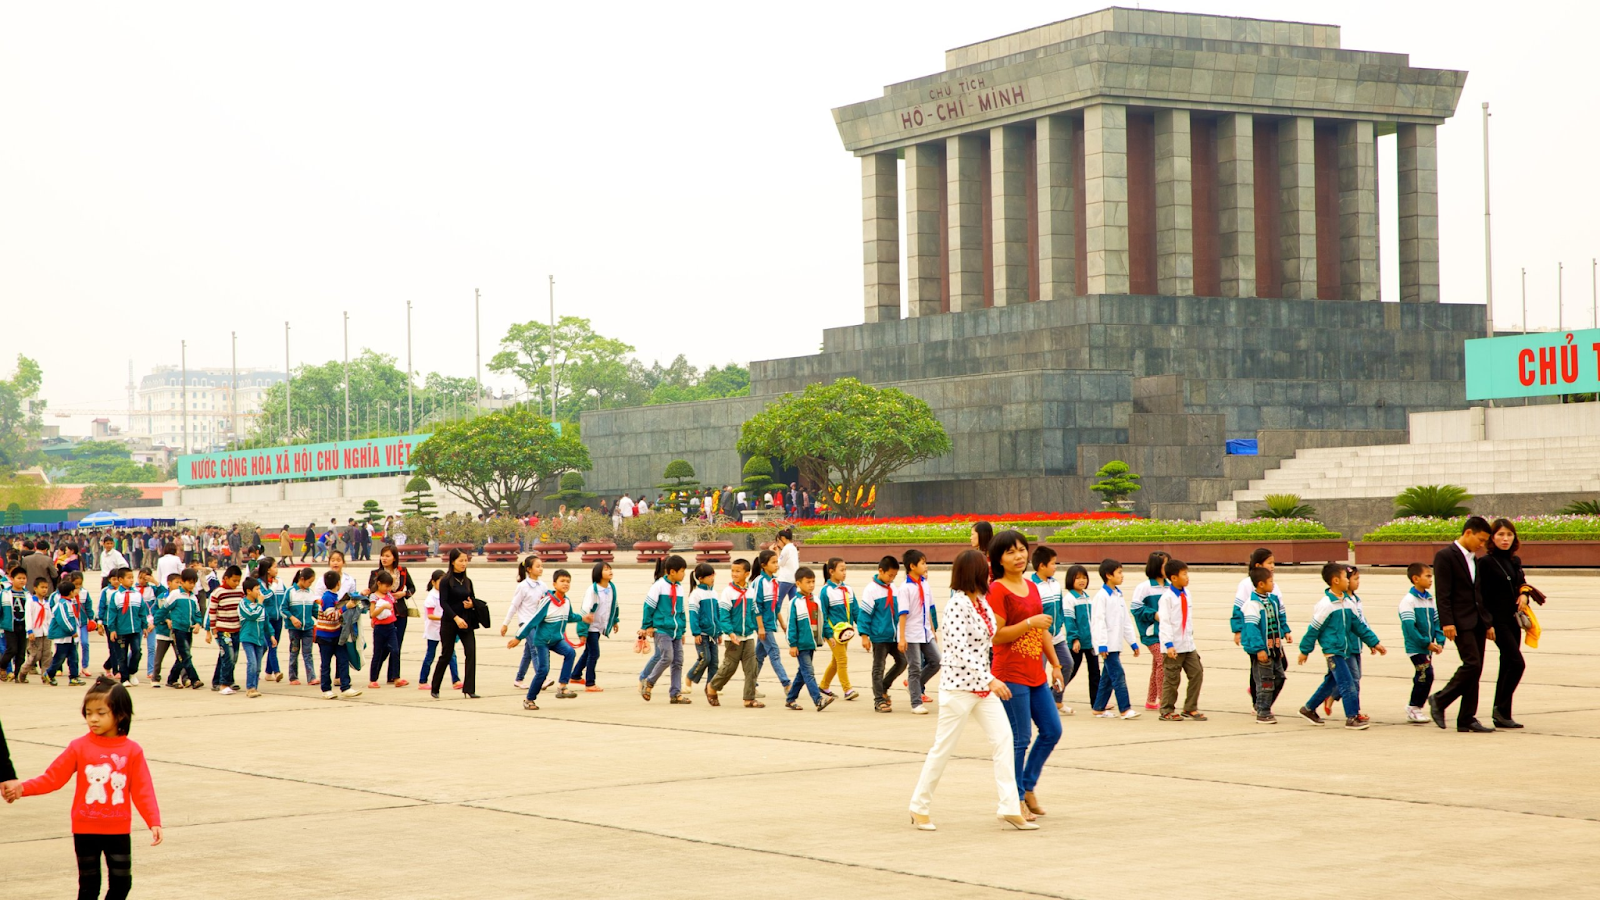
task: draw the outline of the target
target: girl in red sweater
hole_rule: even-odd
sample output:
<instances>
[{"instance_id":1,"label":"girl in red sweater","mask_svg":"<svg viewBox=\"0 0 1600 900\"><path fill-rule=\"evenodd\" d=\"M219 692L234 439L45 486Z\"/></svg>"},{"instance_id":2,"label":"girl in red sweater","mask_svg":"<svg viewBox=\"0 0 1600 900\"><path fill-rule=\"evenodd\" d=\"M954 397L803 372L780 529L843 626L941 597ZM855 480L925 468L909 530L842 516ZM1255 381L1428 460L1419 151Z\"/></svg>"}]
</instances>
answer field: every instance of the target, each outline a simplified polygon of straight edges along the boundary
<instances>
[{"instance_id":1,"label":"girl in red sweater","mask_svg":"<svg viewBox=\"0 0 1600 900\"><path fill-rule=\"evenodd\" d=\"M141 747L127 738L133 714L132 702L126 687L102 675L87 692L81 709L90 733L71 742L41 776L26 782L7 784L4 799L9 803L22 796L41 795L60 789L74 772L77 776L71 819L79 873L79 898L98 898L101 885L100 857L104 855L108 877L107 900L123 900L131 890L131 808L135 806L152 833L152 846L161 844L163 837L156 797Z\"/></svg>"}]
</instances>

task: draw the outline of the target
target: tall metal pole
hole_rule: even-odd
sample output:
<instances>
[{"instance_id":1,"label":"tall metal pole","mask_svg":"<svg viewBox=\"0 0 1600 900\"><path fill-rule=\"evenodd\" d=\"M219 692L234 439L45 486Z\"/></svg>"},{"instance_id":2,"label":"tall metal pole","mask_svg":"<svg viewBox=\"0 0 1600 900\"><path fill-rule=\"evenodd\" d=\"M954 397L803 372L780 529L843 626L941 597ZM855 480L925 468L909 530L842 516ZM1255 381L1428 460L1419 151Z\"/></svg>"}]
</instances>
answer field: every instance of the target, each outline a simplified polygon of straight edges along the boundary
<instances>
[{"instance_id":1,"label":"tall metal pole","mask_svg":"<svg viewBox=\"0 0 1600 900\"><path fill-rule=\"evenodd\" d=\"M556 373L555 364L556 344L556 325L553 288L554 284L553 275L549 275L550 344L550 351L549 356L551 369L550 373L551 423L556 422Z\"/></svg>"},{"instance_id":2,"label":"tall metal pole","mask_svg":"<svg viewBox=\"0 0 1600 900\"><path fill-rule=\"evenodd\" d=\"M1564 271L1564 264L1558 261L1558 330L1564 330L1564 291L1563 287Z\"/></svg>"},{"instance_id":3,"label":"tall metal pole","mask_svg":"<svg viewBox=\"0 0 1600 900\"><path fill-rule=\"evenodd\" d=\"M344 321L344 422L343 432L345 441L350 440L350 388L348 342L348 326L349 314L346 310L343 315Z\"/></svg>"},{"instance_id":4,"label":"tall metal pole","mask_svg":"<svg viewBox=\"0 0 1600 900\"><path fill-rule=\"evenodd\" d=\"M1494 334L1492 307L1492 267L1489 147L1489 102L1482 102L1484 205L1484 222L1486 301L1486 336L1492 338Z\"/></svg>"},{"instance_id":5,"label":"tall metal pole","mask_svg":"<svg viewBox=\"0 0 1600 900\"><path fill-rule=\"evenodd\" d=\"M182 411L184 455L188 455L190 451L188 420L188 392L186 357L186 340L182 340L181 345L182 389L182 398L181 403Z\"/></svg>"},{"instance_id":6,"label":"tall metal pole","mask_svg":"<svg viewBox=\"0 0 1600 900\"><path fill-rule=\"evenodd\" d=\"M474 289L475 298L474 302L475 312L475 371L477 407L481 410L482 404L481 357L481 328L480 305L480 293L479 288Z\"/></svg>"},{"instance_id":7,"label":"tall metal pole","mask_svg":"<svg viewBox=\"0 0 1600 900\"><path fill-rule=\"evenodd\" d=\"M1600 274L1597 270L1597 258L1591 259L1592 301L1591 328L1600 328L1600 281L1596 279Z\"/></svg>"},{"instance_id":8,"label":"tall metal pole","mask_svg":"<svg viewBox=\"0 0 1600 900\"><path fill-rule=\"evenodd\" d=\"M285 395L286 399L285 410L284 438L286 445L289 441L292 431L292 371L290 367L290 323L285 321Z\"/></svg>"},{"instance_id":9,"label":"tall metal pole","mask_svg":"<svg viewBox=\"0 0 1600 900\"><path fill-rule=\"evenodd\" d=\"M407 373L408 433L414 431L413 388L412 382L414 374L412 359L412 334L411 321L412 301L407 300Z\"/></svg>"},{"instance_id":10,"label":"tall metal pole","mask_svg":"<svg viewBox=\"0 0 1600 900\"><path fill-rule=\"evenodd\" d=\"M1526 312L1526 271L1525 267L1521 269L1521 296L1522 310L1521 315L1524 335L1528 332L1528 322Z\"/></svg>"},{"instance_id":11,"label":"tall metal pole","mask_svg":"<svg viewBox=\"0 0 1600 900\"><path fill-rule=\"evenodd\" d=\"M232 345L231 368L230 405L230 448L237 448L237 442L237 332L230 332Z\"/></svg>"}]
</instances>

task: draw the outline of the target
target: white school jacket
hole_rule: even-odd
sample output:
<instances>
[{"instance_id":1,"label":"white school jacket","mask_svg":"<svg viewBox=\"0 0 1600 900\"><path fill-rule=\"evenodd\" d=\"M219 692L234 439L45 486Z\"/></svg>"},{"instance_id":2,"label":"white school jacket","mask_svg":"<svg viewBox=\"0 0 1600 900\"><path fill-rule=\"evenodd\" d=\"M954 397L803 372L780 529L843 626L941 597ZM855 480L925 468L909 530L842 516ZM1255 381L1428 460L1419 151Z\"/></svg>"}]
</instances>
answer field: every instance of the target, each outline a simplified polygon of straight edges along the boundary
<instances>
[{"instance_id":1,"label":"white school jacket","mask_svg":"<svg viewBox=\"0 0 1600 900\"><path fill-rule=\"evenodd\" d=\"M1104 586L1095 593L1091 602L1091 632L1096 651L1100 653L1119 652L1122 646L1127 646L1131 649L1137 649L1138 630L1121 590Z\"/></svg>"},{"instance_id":2,"label":"white school jacket","mask_svg":"<svg viewBox=\"0 0 1600 900\"><path fill-rule=\"evenodd\" d=\"M513 598L509 604L502 624L507 627L515 619L519 627L525 624L534 616L548 590L540 581L529 578L518 582Z\"/></svg>"},{"instance_id":3,"label":"white school jacket","mask_svg":"<svg viewBox=\"0 0 1600 900\"><path fill-rule=\"evenodd\" d=\"M1175 590L1168 586L1158 598L1159 610L1159 628L1160 650L1173 649L1180 653L1193 652L1196 648L1194 636L1194 626L1196 619L1195 601L1191 592L1185 591L1187 602L1187 617L1184 616L1183 600Z\"/></svg>"}]
</instances>

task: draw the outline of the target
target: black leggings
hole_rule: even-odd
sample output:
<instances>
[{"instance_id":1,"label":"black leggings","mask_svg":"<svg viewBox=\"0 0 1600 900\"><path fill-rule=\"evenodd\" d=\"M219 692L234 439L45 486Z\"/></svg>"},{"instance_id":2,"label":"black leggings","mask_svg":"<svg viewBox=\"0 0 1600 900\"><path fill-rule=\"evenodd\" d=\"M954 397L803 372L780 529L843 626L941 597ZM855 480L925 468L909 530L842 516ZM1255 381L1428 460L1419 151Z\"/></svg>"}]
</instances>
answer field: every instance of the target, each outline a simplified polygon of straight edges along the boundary
<instances>
[{"instance_id":1,"label":"black leggings","mask_svg":"<svg viewBox=\"0 0 1600 900\"><path fill-rule=\"evenodd\" d=\"M458 637L462 646L463 693L475 694L475 663L476 659L475 632L472 628L458 628L453 617L446 616L441 623L440 651L431 682L431 692L438 693L453 655L442 648L452 648Z\"/></svg>"},{"instance_id":2,"label":"black leggings","mask_svg":"<svg viewBox=\"0 0 1600 900\"><path fill-rule=\"evenodd\" d=\"M125 900L131 889L131 843L129 834L75 834L73 838L79 873L78 900L99 900L101 884L100 857L105 856L108 888L105 900Z\"/></svg>"},{"instance_id":3,"label":"black leggings","mask_svg":"<svg viewBox=\"0 0 1600 900\"><path fill-rule=\"evenodd\" d=\"M1514 695L1526 666L1521 650L1522 632L1520 626L1513 618L1508 621L1497 617L1495 624L1495 643L1499 652L1499 661L1493 713L1504 718L1511 718Z\"/></svg>"}]
</instances>

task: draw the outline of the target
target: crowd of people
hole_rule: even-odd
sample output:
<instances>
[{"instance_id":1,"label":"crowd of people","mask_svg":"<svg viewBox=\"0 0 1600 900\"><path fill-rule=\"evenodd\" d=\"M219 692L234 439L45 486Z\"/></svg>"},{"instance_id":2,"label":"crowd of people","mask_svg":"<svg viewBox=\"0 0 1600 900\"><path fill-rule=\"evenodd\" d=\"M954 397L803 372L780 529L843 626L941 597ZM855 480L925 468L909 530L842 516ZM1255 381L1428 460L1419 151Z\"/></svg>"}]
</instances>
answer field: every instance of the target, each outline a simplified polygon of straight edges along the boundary
<instances>
[{"instance_id":1,"label":"crowd of people","mask_svg":"<svg viewBox=\"0 0 1600 900\"><path fill-rule=\"evenodd\" d=\"M623 520L655 511L674 510L686 519L712 519L720 517L737 520L748 510L773 510L790 519L813 519L827 516L829 509L826 498L802 487L797 482L786 486L779 485L767 490L757 491L731 486L656 491L653 501L644 491L636 498L626 492L615 498L601 498L598 502L599 513L611 517L615 526L620 527Z\"/></svg>"}]
</instances>

